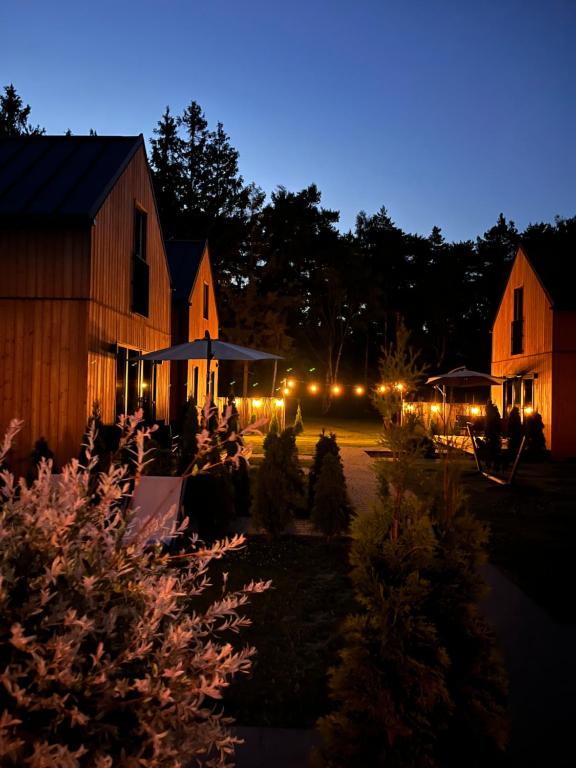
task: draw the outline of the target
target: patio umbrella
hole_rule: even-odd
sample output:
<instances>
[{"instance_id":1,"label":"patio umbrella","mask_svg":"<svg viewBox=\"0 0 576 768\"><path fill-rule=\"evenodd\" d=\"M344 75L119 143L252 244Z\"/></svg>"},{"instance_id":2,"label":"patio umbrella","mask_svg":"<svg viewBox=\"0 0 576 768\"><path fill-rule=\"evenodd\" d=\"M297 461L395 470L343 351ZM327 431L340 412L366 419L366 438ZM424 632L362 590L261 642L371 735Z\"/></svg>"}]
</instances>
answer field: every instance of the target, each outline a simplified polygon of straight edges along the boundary
<instances>
[{"instance_id":1,"label":"patio umbrella","mask_svg":"<svg viewBox=\"0 0 576 768\"><path fill-rule=\"evenodd\" d=\"M210 334L206 330L204 338L147 353L139 357L143 360L162 361L195 360L206 359L207 363L206 392L209 393L210 364L212 359L235 361L243 361L247 364L252 361L265 360L276 360L283 359L281 356L233 344L216 339L211 339Z\"/></svg>"},{"instance_id":2,"label":"patio umbrella","mask_svg":"<svg viewBox=\"0 0 576 768\"><path fill-rule=\"evenodd\" d=\"M446 432L446 388L473 388L483 386L501 385L503 380L489 374L468 369L464 366L453 369L445 374L428 378L426 384L432 385L440 391L442 395L443 405L443 412L444 432Z\"/></svg>"},{"instance_id":3,"label":"patio umbrella","mask_svg":"<svg viewBox=\"0 0 576 768\"><path fill-rule=\"evenodd\" d=\"M503 384L503 379L495 377L489 374L467 369L465 365L451 370L445 374L429 378L425 383L441 387L443 386L454 387L473 387L499 385Z\"/></svg>"}]
</instances>

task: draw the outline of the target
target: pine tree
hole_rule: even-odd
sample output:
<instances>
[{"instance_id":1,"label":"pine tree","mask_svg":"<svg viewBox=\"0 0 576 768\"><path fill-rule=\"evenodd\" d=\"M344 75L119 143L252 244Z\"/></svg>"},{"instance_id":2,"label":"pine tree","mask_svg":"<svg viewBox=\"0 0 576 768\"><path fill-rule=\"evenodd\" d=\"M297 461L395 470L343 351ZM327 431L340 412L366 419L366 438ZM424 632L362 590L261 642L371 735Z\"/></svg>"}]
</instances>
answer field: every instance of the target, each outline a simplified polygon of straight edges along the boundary
<instances>
[{"instance_id":1,"label":"pine tree","mask_svg":"<svg viewBox=\"0 0 576 768\"><path fill-rule=\"evenodd\" d=\"M410 423L402 424L398 417L398 389L393 383L415 383L419 372L414 354L410 352L405 331L400 327L396 345L385 349L380 373L392 385L378 402L386 425L385 437L393 456L382 471L379 507L353 520L351 556L352 578L360 611L345 622L340 664L330 673L330 690L338 709L319 722L324 745L316 755L316 765L336 768L385 765L394 768L449 768L492 765L507 743L506 697L503 668L491 633L479 613L478 602L486 590L478 569L485 559L486 531L466 510L454 466L446 464L436 492L427 491L417 474L418 448Z\"/></svg>"},{"instance_id":2,"label":"pine tree","mask_svg":"<svg viewBox=\"0 0 576 768\"><path fill-rule=\"evenodd\" d=\"M32 126L29 122L29 116L31 111L31 107L23 104L22 98L18 95L12 83L11 84L4 87L4 95L0 95L0 137L10 137L24 135L41 135L45 133L44 129L37 126Z\"/></svg>"},{"instance_id":3,"label":"pine tree","mask_svg":"<svg viewBox=\"0 0 576 768\"><path fill-rule=\"evenodd\" d=\"M182 172L181 157L183 149L183 143L178 133L178 120L170 113L170 109L167 105L165 112L154 130L154 137L150 141L152 149L151 156L151 163L155 192L163 228L163 233L166 238L178 236L178 221L181 210L181 199L184 181Z\"/></svg>"},{"instance_id":4,"label":"pine tree","mask_svg":"<svg viewBox=\"0 0 576 768\"><path fill-rule=\"evenodd\" d=\"M330 672L329 684L331 695L337 702L337 710L318 722L324 744L316 757L316 765L334 768L362 768L370 766L441 768L435 758L436 734L448 726L452 703L444 678L450 662L428 610L432 586L426 576L434 557L435 539L431 519L419 509L415 497L405 495L401 498L385 497L379 509L355 518L352 523L351 576L360 610L346 620L343 631L344 646L339 665Z\"/></svg>"},{"instance_id":5,"label":"pine tree","mask_svg":"<svg viewBox=\"0 0 576 768\"><path fill-rule=\"evenodd\" d=\"M316 484L320 475L325 456L329 454L339 457L339 448L336 441L336 436L333 432L327 435L323 429L316 444L313 462L308 475L308 509L310 513L313 507Z\"/></svg>"},{"instance_id":6,"label":"pine tree","mask_svg":"<svg viewBox=\"0 0 576 768\"><path fill-rule=\"evenodd\" d=\"M207 145L209 133L207 121L200 105L193 100L178 119L178 125L184 134L180 148L180 162L183 176L182 197L182 207L185 223L185 236L195 238L207 237L207 207L208 193L207 189L208 175Z\"/></svg>"},{"instance_id":7,"label":"pine tree","mask_svg":"<svg viewBox=\"0 0 576 768\"><path fill-rule=\"evenodd\" d=\"M320 531L328 538L340 534L346 530L349 524L351 511L347 493L345 477L341 460L333 454L327 454L324 458L319 478L315 488L314 503L312 508L311 519L316 529Z\"/></svg>"},{"instance_id":8,"label":"pine tree","mask_svg":"<svg viewBox=\"0 0 576 768\"><path fill-rule=\"evenodd\" d=\"M287 428L279 436L269 432L264 441L265 456L259 470L253 513L254 523L265 530L272 538L281 534L293 519L294 513L301 509L303 492L303 475L299 465L295 438L293 428Z\"/></svg>"},{"instance_id":9,"label":"pine tree","mask_svg":"<svg viewBox=\"0 0 576 768\"><path fill-rule=\"evenodd\" d=\"M303 434L304 429L304 425L302 415L301 405L299 401L298 404L293 427L295 435Z\"/></svg>"}]
</instances>

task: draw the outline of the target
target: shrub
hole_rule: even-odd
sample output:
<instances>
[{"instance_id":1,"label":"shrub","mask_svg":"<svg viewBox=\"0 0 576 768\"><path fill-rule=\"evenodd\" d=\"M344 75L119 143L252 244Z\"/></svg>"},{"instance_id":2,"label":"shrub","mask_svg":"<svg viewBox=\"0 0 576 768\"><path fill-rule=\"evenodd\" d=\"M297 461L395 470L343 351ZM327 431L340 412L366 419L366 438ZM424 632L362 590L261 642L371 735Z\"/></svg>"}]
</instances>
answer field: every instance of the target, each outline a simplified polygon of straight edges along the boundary
<instances>
[{"instance_id":1,"label":"shrub","mask_svg":"<svg viewBox=\"0 0 576 768\"><path fill-rule=\"evenodd\" d=\"M229 731L230 720L221 714L221 692L237 674L250 671L253 648L233 648L230 636L249 622L237 612L253 594L267 588L265 583L251 583L235 593L223 589L216 598L207 593L210 562L243 545L241 536L206 548L196 543L192 552L175 560L159 548L143 549L154 524L145 525L139 535L131 534L124 502L127 485L126 466L114 466L100 476L94 494L89 495L90 473L74 459L57 478L52 475L50 462L42 460L37 479L31 486L2 471L0 519L0 648L2 675L0 694L0 763L4 766L48 766L85 768L175 768L195 760L204 765L226 766L237 740ZM144 442L150 430L135 432L129 419L124 439L135 451L135 480L145 464ZM14 421L0 450L0 463L20 425Z\"/></svg>"},{"instance_id":2,"label":"shrub","mask_svg":"<svg viewBox=\"0 0 576 768\"><path fill-rule=\"evenodd\" d=\"M392 392L390 397L379 399L386 429L385 438L392 452L391 461L383 463L379 506L352 521L351 575L359 607L358 615L348 617L343 630L343 648L338 666L330 672L329 686L337 709L318 722L324 744L315 755L316 765L337 768L384 765L393 767L452 768L493 765L507 744L506 677L491 633L477 606L486 589L478 569L486 557L487 530L467 512L453 464L446 462L437 487L428 492L416 476L420 454L409 419L403 426L393 415L398 413L399 397ZM410 382L416 378L415 358L406 346L407 336L401 331L396 346L385 351L381 366L384 380Z\"/></svg>"},{"instance_id":3,"label":"shrub","mask_svg":"<svg viewBox=\"0 0 576 768\"><path fill-rule=\"evenodd\" d=\"M541 414L536 411L526 419L526 448L533 457L541 457L545 454L546 444L544 433L544 426Z\"/></svg>"},{"instance_id":4,"label":"shrub","mask_svg":"<svg viewBox=\"0 0 576 768\"><path fill-rule=\"evenodd\" d=\"M329 538L339 534L346 530L350 521L351 511L346 488L346 483L341 460L333 454L327 454L324 458L321 471L316 486L311 518L315 528Z\"/></svg>"},{"instance_id":5,"label":"shrub","mask_svg":"<svg viewBox=\"0 0 576 768\"><path fill-rule=\"evenodd\" d=\"M268 434L272 433L273 434L278 435L280 431L280 425L277 411L275 410L269 423Z\"/></svg>"},{"instance_id":6,"label":"shrub","mask_svg":"<svg viewBox=\"0 0 576 768\"><path fill-rule=\"evenodd\" d=\"M287 428L279 436L269 433L264 441L265 455L259 470L253 512L254 523L273 537L280 535L290 523L294 514L302 506L303 482L303 475L298 463L298 457L294 432L293 428Z\"/></svg>"},{"instance_id":7,"label":"shrub","mask_svg":"<svg viewBox=\"0 0 576 768\"><path fill-rule=\"evenodd\" d=\"M293 427L295 436L304 432L304 427L301 408L301 404L298 402L297 410Z\"/></svg>"},{"instance_id":8,"label":"shrub","mask_svg":"<svg viewBox=\"0 0 576 768\"><path fill-rule=\"evenodd\" d=\"M339 448L336 441L336 436L333 432L326 436L325 430L323 429L316 444L315 449L312 466L308 476L308 510L311 512L314 503L315 487L321 472L324 459L328 454L339 457Z\"/></svg>"}]
</instances>

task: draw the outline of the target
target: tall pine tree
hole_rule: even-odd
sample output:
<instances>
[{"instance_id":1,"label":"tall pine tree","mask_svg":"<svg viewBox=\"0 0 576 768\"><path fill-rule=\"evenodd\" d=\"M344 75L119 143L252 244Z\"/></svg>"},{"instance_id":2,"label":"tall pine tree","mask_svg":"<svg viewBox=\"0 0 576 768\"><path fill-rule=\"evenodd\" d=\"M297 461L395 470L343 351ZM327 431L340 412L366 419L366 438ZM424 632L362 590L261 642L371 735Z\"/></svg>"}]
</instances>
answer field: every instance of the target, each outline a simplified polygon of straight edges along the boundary
<instances>
[{"instance_id":1,"label":"tall pine tree","mask_svg":"<svg viewBox=\"0 0 576 768\"><path fill-rule=\"evenodd\" d=\"M31 109L30 105L24 105L22 99L17 93L13 84L4 87L4 95L0 95L0 137L10 137L24 135L41 135L45 133L44 129L37 126L32 126L29 121Z\"/></svg>"}]
</instances>

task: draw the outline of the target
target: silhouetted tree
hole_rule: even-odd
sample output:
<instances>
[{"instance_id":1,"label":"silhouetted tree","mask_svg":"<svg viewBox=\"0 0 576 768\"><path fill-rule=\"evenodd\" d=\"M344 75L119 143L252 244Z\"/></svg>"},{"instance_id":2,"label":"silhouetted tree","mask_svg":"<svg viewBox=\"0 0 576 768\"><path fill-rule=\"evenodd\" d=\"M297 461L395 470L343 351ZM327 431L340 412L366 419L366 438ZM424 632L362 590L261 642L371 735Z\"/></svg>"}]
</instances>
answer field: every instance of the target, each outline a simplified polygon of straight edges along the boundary
<instances>
[{"instance_id":1,"label":"silhouetted tree","mask_svg":"<svg viewBox=\"0 0 576 768\"><path fill-rule=\"evenodd\" d=\"M44 129L37 126L32 126L29 121L31 109L30 105L24 105L22 99L18 94L13 84L4 87L4 95L0 95L0 137L8 137L24 135L41 135L45 133Z\"/></svg>"}]
</instances>

